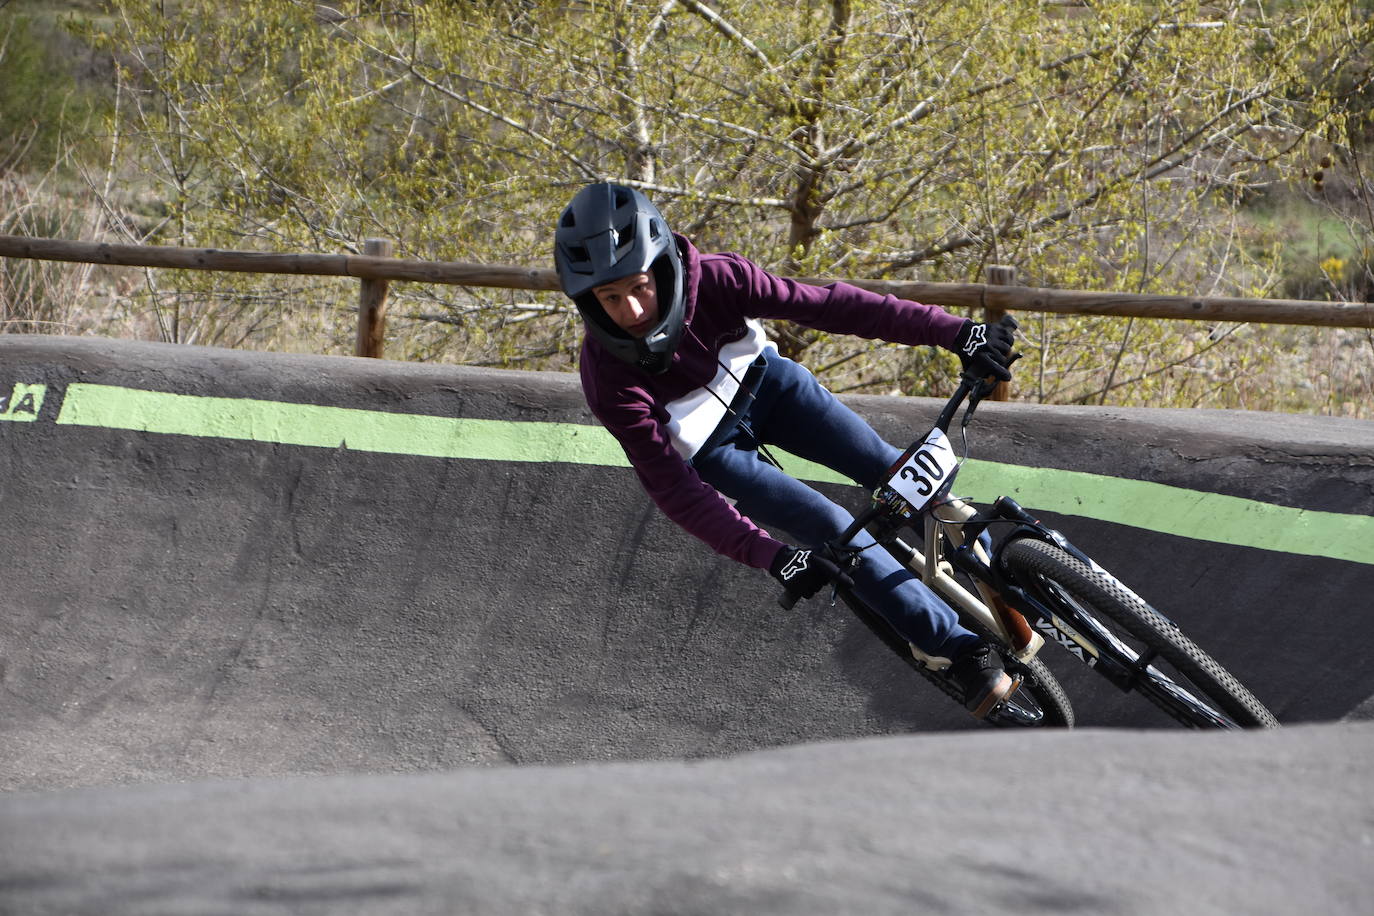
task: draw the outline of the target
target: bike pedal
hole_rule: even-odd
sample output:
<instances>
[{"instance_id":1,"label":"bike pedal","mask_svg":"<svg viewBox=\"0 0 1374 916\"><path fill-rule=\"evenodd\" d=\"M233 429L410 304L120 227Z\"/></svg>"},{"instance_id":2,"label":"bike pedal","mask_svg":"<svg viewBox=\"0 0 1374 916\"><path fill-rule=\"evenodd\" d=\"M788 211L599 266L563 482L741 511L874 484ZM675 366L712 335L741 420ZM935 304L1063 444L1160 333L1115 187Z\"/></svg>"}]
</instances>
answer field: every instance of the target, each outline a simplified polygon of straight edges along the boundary
<instances>
[{"instance_id":1,"label":"bike pedal","mask_svg":"<svg viewBox=\"0 0 1374 916\"><path fill-rule=\"evenodd\" d=\"M1014 696L1024 682L1024 675L1018 673L1010 675L1013 682L1012 686L1000 701L998 705L1004 704Z\"/></svg>"},{"instance_id":2,"label":"bike pedal","mask_svg":"<svg viewBox=\"0 0 1374 916\"><path fill-rule=\"evenodd\" d=\"M1001 696L995 697L989 696L982 705L971 711L974 717L981 720L986 718L1007 703L1016 693L1024 681L1024 676L1019 674L1009 674L1012 684Z\"/></svg>"}]
</instances>

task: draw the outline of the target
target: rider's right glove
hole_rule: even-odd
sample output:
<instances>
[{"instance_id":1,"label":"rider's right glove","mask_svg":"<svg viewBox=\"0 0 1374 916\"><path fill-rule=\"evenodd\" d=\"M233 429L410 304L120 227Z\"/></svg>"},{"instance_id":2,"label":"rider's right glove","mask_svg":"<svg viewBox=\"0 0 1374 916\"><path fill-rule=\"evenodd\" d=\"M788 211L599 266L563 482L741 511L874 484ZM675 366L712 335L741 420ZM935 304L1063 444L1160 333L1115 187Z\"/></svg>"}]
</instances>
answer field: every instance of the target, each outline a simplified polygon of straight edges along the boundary
<instances>
[{"instance_id":1,"label":"rider's right glove","mask_svg":"<svg viewBox=\"0 0 1374 916\"><path fill-rule=\"evenodd\" d=\"M835 562L815 551L785 546L778 551L768 571L782 584L789 594L795 597L810 598L828 583L837 581L846 586L853 586L853 581Z\"/></svg>"},{"instance_id":2,"label":"rider's right glove","mask_svg":"<svg viewBox=\"0 0 1374 916\"><path fill-rule=\"evenodd\" d=\"M1010 381L1012 376L1008 367L1014 342L1014 331L1018 325L1010 315L1004 317L996 324L984 324L966 320L959 332L952 349L959 357L964 369L981 378L993 376L1002 381Z\"/></svg>"}]
</instances>

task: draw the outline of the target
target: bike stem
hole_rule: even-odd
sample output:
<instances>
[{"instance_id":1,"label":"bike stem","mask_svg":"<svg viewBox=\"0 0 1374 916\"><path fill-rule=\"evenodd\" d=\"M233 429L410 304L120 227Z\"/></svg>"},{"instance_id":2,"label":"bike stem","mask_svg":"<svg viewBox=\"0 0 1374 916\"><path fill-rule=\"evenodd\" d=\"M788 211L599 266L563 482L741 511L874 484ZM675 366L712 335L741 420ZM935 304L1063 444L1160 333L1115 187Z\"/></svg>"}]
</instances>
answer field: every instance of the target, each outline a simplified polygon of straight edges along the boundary
<instances>
[{"instance_id":1,"label":"bike stem","mask_svg":"<svg viewBox=\"0 0 1374 916\"><path fill-rule=\"evenodd\" d=\"M977 408L978 404L995 390L997 384L995 380L982 378L966 372L960 374L960 384L939 415L934 425L947 435L956 413L965 400L969 400L968 407L961 422L966 425Z\"/></svg>"}]
</instances>

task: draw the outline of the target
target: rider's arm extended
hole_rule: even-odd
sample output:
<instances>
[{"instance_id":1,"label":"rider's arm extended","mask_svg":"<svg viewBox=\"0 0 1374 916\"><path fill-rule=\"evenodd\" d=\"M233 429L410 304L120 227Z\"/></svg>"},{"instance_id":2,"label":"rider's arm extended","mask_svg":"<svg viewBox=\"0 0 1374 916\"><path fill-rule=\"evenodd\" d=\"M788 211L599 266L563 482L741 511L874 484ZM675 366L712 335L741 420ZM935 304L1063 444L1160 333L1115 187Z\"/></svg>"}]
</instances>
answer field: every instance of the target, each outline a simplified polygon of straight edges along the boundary
<instances>
[{"instance_id":1,"label":"rider's arm extended","mask_svg":"<svg viewBox=\"0 0 1374 916\"><path fill-rule=\"evenodd\" d=\"M939 307L882 295L840 281L820 287L773 275L742 256L734 254L702 255L703 287L710 287L715 295L731 299L745 316L753 318L786 319L818 330L911 345L936 345L950 350L967 319L952 314Z\"/></svg>"},{"instance_id":2,"label":"rider's arm extended","mask_svg":"<svg viewBox=\"0 0 1374 916\"><path fill-rule=\"evenodd\" d=\"M713 488L704 482L673 446L666 425L666 416L643 390L616 378L620 373L613 367L605 375L583 371L583 386L591 410L621 445L648 495L666 516L720 554L755 568L767 569L784 545L741 514Z\"/></svg>"}]
</instances>

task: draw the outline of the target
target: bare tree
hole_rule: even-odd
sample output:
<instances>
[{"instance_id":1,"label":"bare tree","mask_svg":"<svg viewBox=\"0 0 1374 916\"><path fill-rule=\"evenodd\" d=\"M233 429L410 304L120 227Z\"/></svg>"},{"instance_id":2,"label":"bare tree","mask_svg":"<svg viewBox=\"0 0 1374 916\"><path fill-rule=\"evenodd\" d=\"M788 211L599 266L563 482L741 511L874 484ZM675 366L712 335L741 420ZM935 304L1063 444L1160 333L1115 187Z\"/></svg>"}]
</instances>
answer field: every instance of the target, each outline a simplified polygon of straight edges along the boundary
<instances>
[{"instance_id":1,"label":"bare tree","mask_svg":"<svg viewBox=\"0 0 1374 916\"><path fill-rule=\"evenodd\" d=\"M236 0L234 16L203 0L163 8L116 0L123 24L118 43L139 94L129 136L165 183L178 236L204 244L235 237L347 247L369 233L394 237L402 254L500 262L548 260L548 228L575 187L612 177L645 188L678 226L707 247L733 247L784 273L978 280L988 263L1011 263L1043 286L1261 293L1272 280L1272 254L1238 234L1236 204L1283 179L1292 162L1340 126L1351 90L1368 86L1370 25L1350 0L1292 3L1270 13L1252 0L1107 2L1049 8L989 0L938 0L918 6L896 0L810 0L788 7L751 0L618 0L570 6L512 2L456 4L410 0L338 10L303 1ZM1200 367L1222 346L1198 344L1191 331L1049 320L1027 328L1041 368L1035 390L1046 399L1104 398L1143 378L1193 391L1162 354L1194 353ZM526 365L565 366L577 339L577 320L558 299L420 289L413 314L418 353L441 353L440 340L462 335L450 356ZM779 328L784 351L820 366L839 388L915 391L941 371L938 360Z\"/></svg>"}]
</instances>

